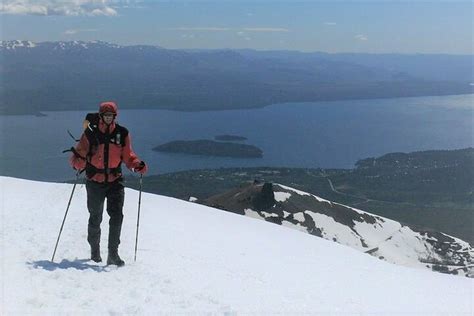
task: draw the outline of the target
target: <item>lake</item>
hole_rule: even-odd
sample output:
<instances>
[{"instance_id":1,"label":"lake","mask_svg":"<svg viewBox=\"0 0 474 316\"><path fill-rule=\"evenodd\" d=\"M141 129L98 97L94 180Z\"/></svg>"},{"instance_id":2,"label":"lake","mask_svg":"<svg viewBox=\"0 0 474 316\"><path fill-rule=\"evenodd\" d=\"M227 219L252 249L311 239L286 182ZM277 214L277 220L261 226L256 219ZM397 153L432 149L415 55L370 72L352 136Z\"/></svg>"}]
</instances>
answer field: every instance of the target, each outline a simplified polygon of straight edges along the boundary
<instances>
[{"instance_id":1,"label":"lake","mask_svg":"<svg viewBox=\"0 0 474 316\"><path fill-rule=\"evenodd\" d=\"M366 100L351 100L324 102L277 104L258 109L225 111L183 112L160 110L119 110L118 122L130 130L134 151L149 164L150 175L185 170L207 168L268 166L278 167L339 168L352 168L358 159L378 156L391 152L405 152L436 149L453 149L473 147L473 126L474 94L449 96ZM82 121L88 111L57 111L43 113L47 116L0 116L1 129L0 150L0 174L39 180L60 181L74 178L74 172L68 165L68 154L61 154L62 150L70 147L75 143L67 133L68 128L77 138L82 131ZM200 156L154 152L152 147L174 140L214 139L215 135L239 135L249 139L241 143L255 145L264 151L264 158L244 159Z\"/></svg>"}]
</instances>

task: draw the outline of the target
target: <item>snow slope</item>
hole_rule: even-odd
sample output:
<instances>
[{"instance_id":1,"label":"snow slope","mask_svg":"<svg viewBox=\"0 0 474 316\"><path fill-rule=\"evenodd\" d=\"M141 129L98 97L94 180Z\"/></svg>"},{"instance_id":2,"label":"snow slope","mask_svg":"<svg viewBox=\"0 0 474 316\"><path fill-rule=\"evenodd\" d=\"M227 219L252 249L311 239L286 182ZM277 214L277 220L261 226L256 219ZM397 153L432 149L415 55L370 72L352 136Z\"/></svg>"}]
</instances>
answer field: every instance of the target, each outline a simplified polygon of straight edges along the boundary
<instances>
[{"instance_id":1,"label":"snow slope","mask_svg":"<svg viewBox=\"0 0 474 316\"><path fill-rule=\"evenodd\" d=\"M399 315L473 315L474 280L393 265L341 245L284 227L176 199L143 193L139 247L137 262L133 262L133 256L138 192L126 189L125 217L120 252L127 265L122 268L108 267L88 261L89 249L86 241L87 219L85 188L78 185L66 222L54 263L50 260L72 185L35 182L4 177L0 177L1 195L1 273L0 277L1 289L0 314L117 314L191 313L284 314L306 313L330 315L360 314ZM108 215L104 215L102 244L106 245Z\"/></svg>"},{"instance_id":2,"label":"snow slope","mask_svg":"<svg viewBox=\"0 0 474 316\"><path fill-rule=\"evenodd\" d=\"M474 277L474 268L473 264L474 250L469 243L441 232L419 228L405 224L345 205L329 201L312 194L279 184L254 182L241 185L226 192L211 197L200 203L213 207L282 225L348 246L383 260L396 264L463 276Z\"/></svg>"}]
</instances>

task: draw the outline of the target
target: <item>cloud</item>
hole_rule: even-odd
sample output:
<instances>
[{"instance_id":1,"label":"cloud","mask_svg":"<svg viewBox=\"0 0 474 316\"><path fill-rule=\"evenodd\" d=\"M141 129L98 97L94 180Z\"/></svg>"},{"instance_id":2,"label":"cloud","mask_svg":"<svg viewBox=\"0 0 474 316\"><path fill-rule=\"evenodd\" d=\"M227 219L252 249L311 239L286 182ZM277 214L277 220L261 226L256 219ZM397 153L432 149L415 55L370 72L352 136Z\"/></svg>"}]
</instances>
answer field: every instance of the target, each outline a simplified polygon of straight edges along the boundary
<instances>
[{"instance_id":1,"label":"cloud","mask_svg":"<svg viewBox=\"0 0 474 316\"><path fill-rule=\"evenodd\" d=\"M289 32L289 30L285 28L243 28L244 31L255 32Z\"/></svg>"},{"instance_id":2,"label":"cloud","mask_svg":"<svg viewBox=\"0 0 474 316\"><path fill-rule=\"evenodd\" d=\"M362 41L368 41L368 40L367 36L362 34L359 34L355 36L355 39Z\"/></svg>"},{"instance_id":3,"label":"cloud","mask_svg":"<svg viewBox=\"0 0 474 316\"><path fill-rule=\"evenodd\" d=\"M167 30L180 31L208 31L213 32L218 31L227 31L232 30L228 28L212 27L179 27L177 28L170 28Z\"/></svg>"},{"instance_id":4,"label":"cloud","mask_svg":"<svg viewBox=\"0 0 474 316\"><path fill-rule=\"evenodd\" d=\"M62 34L67 35L74 35L78 33L85 32L94 32L99 31L96 29L69 29L71 30L67 30Z\"/></svg>"},{"instance_id":5,"label":"cloud","mask_svg":"<svg viewBox=\"0 0 474 316\"><path fill-rule=\"evenodd\" d=\"M117 16L118 12L111 5L119 5L123 2L129 5L129 1L107 0L2 0L0 7L0 13L4 14L19 15L38 15L47 16L51 15L72 16Z\"/></svg>"},{"instance_id":6,"label":"cloud","mask_svg":"<svg viewBox=\"0 0 474 316\"><path fill-rule=\"evenodd\" d=\"M179 31L204 31L213 32L232 31L236 31L239 35L244 33L242 32L289 32L289 30L285 28L236 28L216 27L179 27L175 28L168 28L168 30Z\"/></svg>"},{"instance_id":7,"label":"cloud","mask_svg":"<svg viewBox=\"0 0 474 316\"><path fill-rule=\"evenodd\" d=\"M334 26L338 24L335 22L325 22L324 25L330 26Z\"/></svg>"},{"instance_id":8,"label":"cloud","mask_svg":"<svg viewBox=\"0 0 474 316\"><path fill-rule=\"evenodd\" d=\"M102 15L105 16L115 16L117 15L117 11L114 9L110 7L105 7L103 8L99 8L92 10L91 14L89 15L98 16Z\"/></svg>"},{"instance_id":9,"label":"cloud","mask_svg":"<svg viewBox=\"0 0 474 316\"><path fill-rule=\"evenodd\" d=\"M181 35L181 38L186 39L194 39L195 37L195 35L193 34L185 34Z\"/></svg>"},{"instance_id":10,"label":"cloud","mask_svg":"<svg viewBox=\"0 0 474 316\"><path fill-rule=\"evenodd\" d=\"M242 31L239 31L235 34L241 38L247 41L251 41L252 39L247 33Z\"/></svg>"}]
</instances>

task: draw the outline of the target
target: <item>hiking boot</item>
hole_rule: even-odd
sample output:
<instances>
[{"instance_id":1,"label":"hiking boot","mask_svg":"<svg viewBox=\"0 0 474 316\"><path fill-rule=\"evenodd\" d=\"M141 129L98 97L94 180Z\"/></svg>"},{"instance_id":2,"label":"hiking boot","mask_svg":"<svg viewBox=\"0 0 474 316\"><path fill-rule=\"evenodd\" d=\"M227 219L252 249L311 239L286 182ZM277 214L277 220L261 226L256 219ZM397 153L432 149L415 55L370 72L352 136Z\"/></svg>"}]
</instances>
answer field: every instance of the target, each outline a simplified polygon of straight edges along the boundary
<instances>
[{"instance_id":1,"label":"hiking boot","mask_svg":"<svg viewBox=\"0 0 474 316\"><path fill-rule=\"evenodd\" d=\"M100 241L101 231L99 226L99 228L95 228L95 227L89 225L88 228L88 235L87 239L90 245L91 249L91 260L97 263L102 262L102 259L100 253Z\"/></svg>"},{"instance_id":2,"label":"hiking boot","mask_svg":"<svg viewBox=\"0 0 474 316\"><path fill-rule=\"evenodd\" d=\"M100 249L99 247L95 248L91 248L91 260L97 263L102 262L102 259L100 253Z\"/></svg>"},{"instance_id":3,"label":"hiking boot","mask_svg":"<svg viewBox=\"0 0 474 316\"><path fill-rule=\"evenodd\" d=\"M109 249L109 251L107 261L107 265L113 265L122 266L126 263L119 257L118 253L118 250L116 249L112 249L114 250Z\"/></svg>"},{"instance_id":4,"label":"hiking boot","mask_svg":"<svg viewBox=\"0 0 474 316\"><path fill-rule=\"evenodd\" d=\"M121 229L121 225L109 225L108 247L108 249L118 249L120 242Z\"/></svg>"}]
</instances>

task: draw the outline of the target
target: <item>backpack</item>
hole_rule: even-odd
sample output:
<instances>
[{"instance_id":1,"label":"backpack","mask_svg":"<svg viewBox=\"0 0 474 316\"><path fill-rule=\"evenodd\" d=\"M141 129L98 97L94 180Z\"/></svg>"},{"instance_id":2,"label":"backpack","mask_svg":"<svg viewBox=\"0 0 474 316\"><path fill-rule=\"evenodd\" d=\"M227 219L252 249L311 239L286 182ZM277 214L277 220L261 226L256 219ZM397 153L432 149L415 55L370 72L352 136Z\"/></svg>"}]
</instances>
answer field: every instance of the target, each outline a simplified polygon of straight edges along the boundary
<instances>
[{"instance_id":1,"label":"backpack","mask_svg":"<svg viewBox=\"0 0 474 316\"><path fill-rule=\"evenodd\" d=\"M100 120L100 114L96 112L92 113L87 113L83 123L84 133L88 139L90 146L91 146L89 152L93 151L92 150L92 146L96 146L105 141L105 136L98 128ZM109 141L118 145L125 146L125 139L128 134L128 130L124 127L115 122L115 129L108 137Z\"/></svg>"},{"instance_id":2,"label":"backpack","mask_svg":"<svg viewBox=\"0 0 474 316\"><path fill-rule=\"evenodd\" d=\"M100 119L100 115L98 112L95 112L91 113L87 113L83 123L83 130L85 130L88 128L91 130L97 128L99 124Z\"/></svg>"},{"instance_id":3,"label":"backpack","mask_svg":"<svg viewBox=\"0 0 474 316\"><path fill-rule=\"evenodd\" d=\"M83 123L83 132L88 139L89 143L89 147L88 156L92 155L96 149L99 144L104 142L104 134L100 132L98 128L100 120L100 114L97 112L87 113ZM109 139L113 142L122 146L126 145L125 144L125 140L128 134L128 130L117 123L115 123L116 128L110 136ZM83 157L78 154L73 146L69 149L64 150L63 153L68 152L73 152L77 156L87 160L88 157ZM74 138L70 131L68 130L69 135L77 142L79 142L79 139Z\"/></svg>"}]
</instances>

